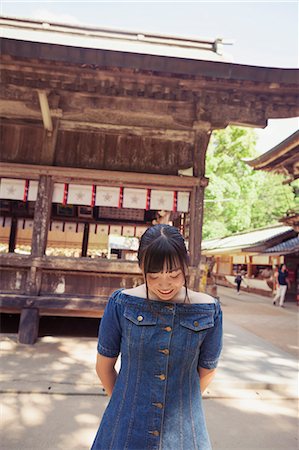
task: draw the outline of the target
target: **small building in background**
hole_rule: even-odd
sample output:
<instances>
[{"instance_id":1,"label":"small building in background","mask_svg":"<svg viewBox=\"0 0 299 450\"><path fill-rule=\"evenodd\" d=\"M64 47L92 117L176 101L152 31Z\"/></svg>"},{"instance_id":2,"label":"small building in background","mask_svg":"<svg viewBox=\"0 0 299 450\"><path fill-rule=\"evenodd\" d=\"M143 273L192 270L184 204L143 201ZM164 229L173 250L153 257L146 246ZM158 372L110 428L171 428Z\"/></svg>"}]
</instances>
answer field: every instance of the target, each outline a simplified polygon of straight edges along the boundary
<instances>
[{"instance_id":1,"label":"small building in background","mask_svg":"<svg viewBox=\"0 0 299 450\"><path fill-rule=\"evenodd\" d=\"M292 301L296 300L298 285L299 239L298 234L292 227L281 225L277 225L271 227L263 228L248 232L238 233L228 237L208 240L202 242L202 250L204 255L213 260L213 266L212 273L217 284L232 287L234 284L235 275L237 271L241 271L244 276L244 282L240 288L270 297L273 293L274 286L273 271L274 267L282 263L286 263L289 273L289 278L291 282L291 288L288 290L286 299Z\"/></svg>"},{"instance_id":2,"label":"small building in background","mask_svg":"<svg viewBox=\"0 0 299 450\"><path fill-rule=\"evenodd\" d=\"M284 216L279 221L284 224L293 228L299 234L299 130L298 130L280 143L254 160L246 161L254 170L262 170L286 176L282 184L288 184L292 186L294 192L296 203L296 208L292 210L288 210ZM299 260L298 241L295 239L288 242L279 244L267 250L267 254L279 255L284 258L289 270L289 277L293 286L296 285L296 289L289 290L286 298L291 297L295 294L297 300L299 303Z\"/></svg>"}]
</instances>

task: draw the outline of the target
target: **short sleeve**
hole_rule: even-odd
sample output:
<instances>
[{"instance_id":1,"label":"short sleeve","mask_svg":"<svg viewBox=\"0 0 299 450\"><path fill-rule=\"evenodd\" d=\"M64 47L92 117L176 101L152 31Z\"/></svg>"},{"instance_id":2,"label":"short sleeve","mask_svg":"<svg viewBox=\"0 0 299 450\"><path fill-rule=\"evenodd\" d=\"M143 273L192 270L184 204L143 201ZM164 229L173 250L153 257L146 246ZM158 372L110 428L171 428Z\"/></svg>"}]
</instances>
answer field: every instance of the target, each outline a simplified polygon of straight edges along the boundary
<instances>
[{"instance_id":1,"label":"short sleeve","mask_svg":"<svg viewBox=\"0 0 299 450\"><path fill-rule=\"evenodd\" d=\"M219 358L221 353L223 340L222 315L222 311L221 308L220 303L217 299L215 317L214 322L214 326L208 330L206 335L201 346L200 351L198 363L198 368L215 369L217 366Z\"/></svg>"},{"instance_id":2,"label":"short sleeve","mask_svg":"<svg viewBox=\"0 0 299 450\"><path fill-rule=\"evenodd\" d=\"M118 306L116 302L116 298L119 292L120 291L116 291L110 297L105 309L104 314L102 318L99 326L98 341L97 349L98 353L104 356L109 357L116 357L120 354L121 332L121 328L118 309Z\"/></svg>"}]
</instances>

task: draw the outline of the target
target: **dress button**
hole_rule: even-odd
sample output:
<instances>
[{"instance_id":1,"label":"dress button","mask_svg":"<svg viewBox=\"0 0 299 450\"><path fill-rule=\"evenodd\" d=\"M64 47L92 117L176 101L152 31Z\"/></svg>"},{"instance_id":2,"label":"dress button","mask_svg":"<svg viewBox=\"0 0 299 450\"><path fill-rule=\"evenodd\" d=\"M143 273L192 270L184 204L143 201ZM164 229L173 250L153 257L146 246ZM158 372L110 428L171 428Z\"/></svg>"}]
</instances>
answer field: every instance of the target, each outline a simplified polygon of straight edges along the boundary
<instances>
[{"instance_id":1,"label":"dress button","mask_svg":"<svg viewBox=\"0 0 299 450\"><path fill-rule=\"evenodd\" d=\"M162 349L158 351L166 355L169 355L170 351L169 353L169 349Z\"/></svg>"},{"instance_id":2,"label":"dress button","mask_svg":"<svg viewBox=\"0 0 299 450\"><path fill-rule=\"evenodd\" d=\"M154 406L160 409L164 408L163 407L163 404L159 402L157 403L153 403Z\"/></svg>"},{"instance_id":3,"label":"dress button","mask_svg":"<svg viewBox=\"0 0 299 450\"><path fill-rule=\"evenodd\" d=\"M165 327L164 330L168 332L172 331L172 328L169 326Z\"/></svg>"},{"instance_id":4,"label":"dress button","mask_svg":"<svg viewBox=\"0 0 299 450\"><path fill-rule=\"evenodd\" d=\"M143 319L143 316L139 315L137 318L137 319L139 322L143 321L144 317Z\"/></svg>"},{"instance_id":5,"label":"dress button","mask_svg":"<svg viewBox=\"0 0 299 450\"><path fill-rule=\"evenodd\" d=\"M198 327L199 326L199 322L198 321L194 321L194 326Z\"/></svg>"},{"instance_id":6,"label":"dress button","mask_svg":"<svg viewBox=\"0 0 299 450\"><path fill-rule=\"evenodd\" d=\"M156 377L163 381L167 378L166 377L165 374L161 374L159 375L155 375Z\"/></svg>"},{"instance_id":7,"label":"dress button","mask_svg":"<svg viewBox=\"0 0 299 450\"><path fill-rule=\"evenodd\" d=\"M155 430L156 431L149 431L149 433L153 435L158 437L160 435L159 431Z\"/></svg>"}]
</instances>

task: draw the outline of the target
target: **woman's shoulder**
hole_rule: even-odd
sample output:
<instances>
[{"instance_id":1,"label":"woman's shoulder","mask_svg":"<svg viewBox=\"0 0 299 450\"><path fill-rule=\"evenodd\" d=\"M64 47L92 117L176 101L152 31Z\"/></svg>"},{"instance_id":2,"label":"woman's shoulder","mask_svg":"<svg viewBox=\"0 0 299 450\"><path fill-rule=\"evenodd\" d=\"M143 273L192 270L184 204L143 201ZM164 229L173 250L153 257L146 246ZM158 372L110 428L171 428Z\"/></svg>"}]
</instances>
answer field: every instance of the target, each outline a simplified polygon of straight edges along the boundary
<instances>
[{"instance_id":1,"label":"woman's shoulder","mask_svg":"<svg viewBox=\"0 0 299 450\"><path fill-rule=\"evenodd\" d=\"M200 303L201 304L211 304L215 303L215 298L208 294L201 292L196 292L189 289L188 290L188 296L192 304Z\"/></svg>"},{"instance_id":2,"label":"woman's shoulder","mask_svg":"<svg viewBox=\"0 0 299 450\"><path fill-rule=\"evenodd\" d=\"M137 287L125 289L121 291L124 294L128 295L142 298L146 298L146 289L145 284L142 284L138 286Z\"/></svg>"}]
</instances>

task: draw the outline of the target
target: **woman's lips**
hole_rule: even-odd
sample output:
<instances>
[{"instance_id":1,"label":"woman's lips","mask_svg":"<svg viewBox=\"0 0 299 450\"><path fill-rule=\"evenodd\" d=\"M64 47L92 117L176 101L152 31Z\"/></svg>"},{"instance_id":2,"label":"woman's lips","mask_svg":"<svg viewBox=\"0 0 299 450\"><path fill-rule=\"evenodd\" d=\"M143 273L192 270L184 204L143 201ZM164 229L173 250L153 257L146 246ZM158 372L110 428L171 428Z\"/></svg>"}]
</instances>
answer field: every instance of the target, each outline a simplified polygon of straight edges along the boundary
<instances>
[{"instance_id":1,"label":"woman's lips","mask_svg":"<svg viewBox=\"0 0 299 450\"><path fill-rule=\"evenodd\" d=\"M168 295L172 293L173 292L173 288L172 290L166 291L160 291L159 289L159 293L163 295Z\"/></svg>"}]
</instances>

